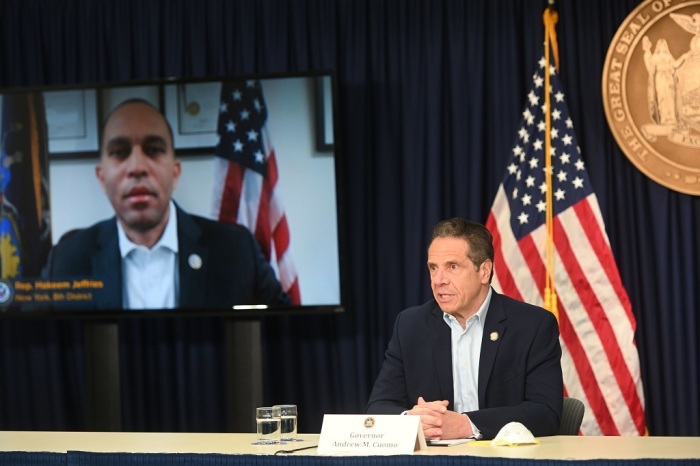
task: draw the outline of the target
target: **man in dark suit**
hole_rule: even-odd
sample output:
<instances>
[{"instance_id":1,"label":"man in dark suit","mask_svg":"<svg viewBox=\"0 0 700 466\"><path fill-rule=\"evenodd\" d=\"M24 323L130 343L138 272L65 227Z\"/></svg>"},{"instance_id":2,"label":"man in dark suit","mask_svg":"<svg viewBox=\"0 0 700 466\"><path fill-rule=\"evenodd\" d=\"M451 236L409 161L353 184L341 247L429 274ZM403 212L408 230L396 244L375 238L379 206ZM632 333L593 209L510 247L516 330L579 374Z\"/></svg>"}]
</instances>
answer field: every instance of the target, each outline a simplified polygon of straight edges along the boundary
<instances>
[{"instance_id":1,"label":"man in dark suit","mask_svg":"<svg viewBox=\"0 0 700 466\"><path fill-rule=\"evenodd\" d=\"M423 305L406 309L398 315L384 361L368 402L367 413L420 415L425 436L430 439L477 438L491 439L509 422L520 422L536 436L556 435L559 429L563 398L563 386L558 325L555 316L544 309L517 301L495 292L491 287L494 252L491 233L482 225L456 217L436 224L428 251L428 264L434 298Z\"/></svg>"},{"instance_id":2,"label":"man in dark suit","mask_svg":"<svg viewBox=\"0 0 700 466\"><path fill-rule=\"evenodd\" d=\"M251 233L243 227L227 225L185 213L171 198L180 177L181 166L175 155L171 128L160 111L145 101L136 99L123 102L113 110L106 120L102 134L100 161L96 168L96 175L115 212L115 217L98 223L61 240L52 250L44 275L53 278L81 278L101 280L105 288L97 290L93 305L99 309L194 308L228 308L236 304L285 304L289 301Z\"/></svg>"}]
</instances>

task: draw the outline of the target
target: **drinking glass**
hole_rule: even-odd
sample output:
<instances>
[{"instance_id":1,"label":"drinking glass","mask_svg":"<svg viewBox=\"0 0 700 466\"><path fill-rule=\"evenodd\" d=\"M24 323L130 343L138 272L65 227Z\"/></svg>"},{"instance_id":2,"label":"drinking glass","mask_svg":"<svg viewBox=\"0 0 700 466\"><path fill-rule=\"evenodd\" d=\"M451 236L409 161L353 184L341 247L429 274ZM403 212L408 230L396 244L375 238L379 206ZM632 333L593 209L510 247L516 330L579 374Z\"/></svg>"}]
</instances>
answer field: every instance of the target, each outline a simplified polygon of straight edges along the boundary
<instances>
[{"instance_id":1,"label":"drinking glass","mask_svg":"<svg viewBox=\"0 0 700 466\"><path fill-rule=\"evenodd\" d=\"M285 404L283 405L275 405L274 407L280 408L281 432L281 441L297 441L297 406L292 404Z\"/></svg>"},{"instance_id":2,"label":"drinking glass","mask_svg":"<svg viewBox=\"0 0 700 466\"><path fill-rule=\"evenodd\" d=\"M275 406L271 407L262 407L256 408L257 440L256 444L276 444L280 442L280 408Z\"/></svg>"}]
</instances>

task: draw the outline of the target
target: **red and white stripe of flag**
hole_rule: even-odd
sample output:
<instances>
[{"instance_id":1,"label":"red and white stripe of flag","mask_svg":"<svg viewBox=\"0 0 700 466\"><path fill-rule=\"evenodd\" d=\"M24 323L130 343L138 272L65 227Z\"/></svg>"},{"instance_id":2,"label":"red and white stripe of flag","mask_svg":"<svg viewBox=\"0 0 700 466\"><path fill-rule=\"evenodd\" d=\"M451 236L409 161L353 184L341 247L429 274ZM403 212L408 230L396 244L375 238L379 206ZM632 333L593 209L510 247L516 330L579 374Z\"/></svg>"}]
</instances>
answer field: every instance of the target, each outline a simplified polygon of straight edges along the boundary
<instances>
[{"instance_id":1,"label":"red and white stripe of flag","mask_svg":"<svg viewBox=\"0 0 700 466\"><path fill-rule=\"evenodd\" d=\"M646 431L643 406L644 402L637 349L634 342L635 322L628 297L624 288L611 250L595 195L592 194L554 218L555 268L554 284L559 303L559 318L562 348L562 364L566 394L582 400L587 407L581 430L584 435L644 435ZM511 212L502 186L500 186L486 225L494 236L495 260L494 288L508 295L526 302L542 306L545 272L544 243L546 232L543 225L518 242L514 236L510 224Z\"/></svg>"},{"instance_id":2,"label":"red and white stripe of flag","mask_svg":"<svg viewBox=\"0 0 700 466\"><path fill-rule=\"evenodd\" d=\"M247 169L235 162L230 162L222 158L216 157L215 184L221 189L215 189L214 210L221 222L242 224L254 233L266 258L276 271L284 290L290 297L293 304L301 304L300 290L296 268L290 252L290 236L284 208L277 184L278 174L274 150L271 145L265 128L263 128L267 177L263 176L254 170Z\"/></svg>"}]
</instances>

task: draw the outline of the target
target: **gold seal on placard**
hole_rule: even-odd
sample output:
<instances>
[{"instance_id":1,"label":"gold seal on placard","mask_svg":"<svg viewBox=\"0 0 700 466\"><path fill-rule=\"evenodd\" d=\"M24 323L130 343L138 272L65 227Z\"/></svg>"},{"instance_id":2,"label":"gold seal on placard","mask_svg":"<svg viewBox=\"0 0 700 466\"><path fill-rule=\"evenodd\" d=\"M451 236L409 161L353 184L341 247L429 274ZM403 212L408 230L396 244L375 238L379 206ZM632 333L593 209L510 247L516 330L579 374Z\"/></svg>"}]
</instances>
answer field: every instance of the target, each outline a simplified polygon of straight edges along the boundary
<instances>
[{"instance_id":1,"label":"gold seal on placard","mask_svg":"<svg viewBox=\"0 0 700 466\"><path fill-rule=\"evenodd\" d=\"M617 143L628 158L642 173L666 187L687 194L700 195L700 0L645 0L629 14L615 35L607 52L602 79L602 91L606 118Z\"/></svg>"}]
</instances>

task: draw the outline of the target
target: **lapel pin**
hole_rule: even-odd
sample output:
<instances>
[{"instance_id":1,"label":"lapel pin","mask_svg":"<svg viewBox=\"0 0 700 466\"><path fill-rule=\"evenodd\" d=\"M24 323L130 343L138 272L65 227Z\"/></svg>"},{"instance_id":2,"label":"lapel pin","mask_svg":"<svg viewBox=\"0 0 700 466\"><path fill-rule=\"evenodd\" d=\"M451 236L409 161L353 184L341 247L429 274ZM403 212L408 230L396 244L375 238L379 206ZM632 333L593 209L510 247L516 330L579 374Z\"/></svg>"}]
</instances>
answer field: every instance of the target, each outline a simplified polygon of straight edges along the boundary
<instances>
[{"instance_id":1,"label":"lapel pin","mask_svg":"<svg viewBox=\"0 0 700 466\"><path fill-rule=\"evenodd\" d=\"M195 254L191 254L188 258L188 263L191 268L195 270L201 269L202 265L202 259L199 255Z\"/></svg>"},{"instance_id":2,"label":"lapel pin","mask_svg":"<svg viewBox=\"0 0 700 466\"><path fill-rule=\"evenodd\" d=\"M490 340L493 341L497 341L499 337L499 336L498 332L491 332L490 335Z\"/></svg>"}]
</instances>

